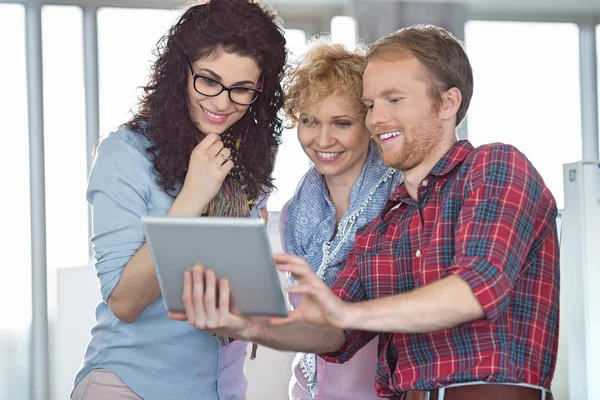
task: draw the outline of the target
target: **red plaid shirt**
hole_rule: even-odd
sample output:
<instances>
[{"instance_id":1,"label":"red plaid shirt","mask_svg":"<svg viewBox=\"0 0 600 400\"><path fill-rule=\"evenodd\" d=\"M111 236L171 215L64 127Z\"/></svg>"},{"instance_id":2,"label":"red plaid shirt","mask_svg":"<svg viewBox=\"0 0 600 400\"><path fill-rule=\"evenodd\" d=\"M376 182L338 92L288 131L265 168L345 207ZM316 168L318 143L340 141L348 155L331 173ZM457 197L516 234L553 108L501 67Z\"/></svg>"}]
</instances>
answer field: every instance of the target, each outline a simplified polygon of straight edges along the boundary
<instances>
[{"instance_id":1,"label":"red plaid shirt","mask_svg":"<svg viewBox=\"0 0 600 400\"><path fill-rule=\"evenodd\" d=\"M539 174L525 156L512 146L500 144L487 145L474 149L467 140L456 143L418 186L418 202L411 199L402 182L378 217L357 234L355 246L332 289L341 298L350 303L404 293L431 283L451 274L458 275L469 284L485 312L486 319L460 325L451 329L424 334L379 334L379 361L376 386L379 397L399 398L402 392L412 390L430 390L454 383L476 381L525 383L549 388L554 371L558 341L559 307L559 254L556 224L557 209L555 201ZM347 331L345 346L337 352L323 356L327 361L343 363L378 334L359 331Z\"/></svg>"}]
</instances>

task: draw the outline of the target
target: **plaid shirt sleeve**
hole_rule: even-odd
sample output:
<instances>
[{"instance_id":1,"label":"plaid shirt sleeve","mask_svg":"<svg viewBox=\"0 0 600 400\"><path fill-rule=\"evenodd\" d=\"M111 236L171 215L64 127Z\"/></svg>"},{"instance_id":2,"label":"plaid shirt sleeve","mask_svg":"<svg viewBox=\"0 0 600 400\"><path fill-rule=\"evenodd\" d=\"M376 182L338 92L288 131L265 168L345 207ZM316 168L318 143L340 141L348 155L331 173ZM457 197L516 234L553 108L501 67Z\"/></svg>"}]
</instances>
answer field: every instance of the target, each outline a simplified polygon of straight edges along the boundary
<instances>
[{"instance_id":1,"label":"plaid shirt sleeve","mask_svg":"<svg viewBox=\"0 0 600 400\"><path fill-rule=\"evenodd\" d=\"M332 292L346 302L357 302L366 300L366 296L359 274L357 261L355 251L351 251L347 261L346 265L337 278L332 287ZM322 358L329 362L342 364L350 360L354 355L358 351L373 339L378 333L350 330L345 330L346 342L338 351L332 353L320 354ZM356 239L358 244L360 244L360 234Z\"/></svg>"},{"instance_id":2,"label":"plaid shirt sleeve","mask_svg":"<svg viewBox=\"0 0 600 400\"><path fill-rule=\"evenodd\" d=\"M541 210L538 206L544 196L549 196L541 178L535 171L526 157L512 146L490 146L475 157L464 187L464 201L457 224L454 262L446 272L459 276L468 283L482 307L489 322L494 322L501 314L510 302L516 278L520 273L530 249L535 246L533 241L536 236L534 229L535 220L541 217L549 221L556 217L550 214L555 207L545 208ZM542 211L549 215L538 215ZM547 225L549 233L552 225Z\"/></svg>"}]
</instances>

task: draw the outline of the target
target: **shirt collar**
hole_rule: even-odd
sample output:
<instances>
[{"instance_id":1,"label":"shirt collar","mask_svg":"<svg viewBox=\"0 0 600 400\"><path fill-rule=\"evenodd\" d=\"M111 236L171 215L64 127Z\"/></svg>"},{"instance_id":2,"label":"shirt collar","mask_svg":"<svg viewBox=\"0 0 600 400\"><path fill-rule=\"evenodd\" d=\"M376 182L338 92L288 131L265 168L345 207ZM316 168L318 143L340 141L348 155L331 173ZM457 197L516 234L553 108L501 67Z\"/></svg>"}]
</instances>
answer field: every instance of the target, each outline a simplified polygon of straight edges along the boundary
<instances>
[{"instance_id":1,"label":"shirt collar","mask_svg":"<svg viewBox=\"0 0 600 400\"><path fill-rule=\"evenodd\" d=\"M462 163L473 150L474 148L468 140L464 139L456 142L452 147L437 163L429 173L428 176L440 177L448 174L458 165ZM391 200L400 201L407 198L409 198L403 179L399 184L396 190L391 196Z\"/></svg>"},{"instance_id":2,"label":"shirt collar","mask_svg":"<svg viewBox=\"0 0 600 400\"><path fill-rule=\"evenodd\" d=\"M465 139L456 142L453 146L438 162L430 172L429 175L436 176L443 176L447 174L464 161L474 148L470 142Z\"/></svg>"}]
</instances>

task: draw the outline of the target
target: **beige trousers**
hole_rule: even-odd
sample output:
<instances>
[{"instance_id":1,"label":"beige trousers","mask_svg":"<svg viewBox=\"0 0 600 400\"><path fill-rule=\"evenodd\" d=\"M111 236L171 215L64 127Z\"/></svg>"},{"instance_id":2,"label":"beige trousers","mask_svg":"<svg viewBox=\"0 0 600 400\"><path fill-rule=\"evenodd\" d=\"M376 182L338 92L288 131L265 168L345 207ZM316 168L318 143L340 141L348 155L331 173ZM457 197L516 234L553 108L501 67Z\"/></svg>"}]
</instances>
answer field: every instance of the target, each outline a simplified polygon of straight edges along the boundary
<instances>
[{"instance_id":1,"label":"beige trousers","mask_svg":"<svg viewBox=\"0 0 600 400\"><path fill-rule=\"evenodd\" d=\"M137 395L119 379L117 375L105 369L94 369L83 378L74 389L71 399L74 400L143 400Z\"/></svg>"}]
</instances>

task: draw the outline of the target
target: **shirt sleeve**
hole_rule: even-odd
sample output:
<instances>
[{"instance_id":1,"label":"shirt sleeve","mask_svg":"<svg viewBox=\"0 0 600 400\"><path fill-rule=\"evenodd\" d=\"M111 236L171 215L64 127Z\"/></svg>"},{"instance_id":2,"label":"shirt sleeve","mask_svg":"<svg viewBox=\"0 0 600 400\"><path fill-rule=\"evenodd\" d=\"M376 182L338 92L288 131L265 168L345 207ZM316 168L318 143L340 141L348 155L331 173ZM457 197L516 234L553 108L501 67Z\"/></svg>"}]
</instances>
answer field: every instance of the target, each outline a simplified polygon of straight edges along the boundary
<instances>
[{"instance_id":1,"label":"shirt sleeve","mask_svg":"<svg viewBox=\"0 0 600 400\"><path fill-rule=\"evenodd\" d=\"M270 197L271 193L271 191L265 191L261 194L260 194L256 200L255 204L255 208L259 210L263 210L266 209L268 201Z\"/></svg>"},{"instance_id":2,"label":"shirt sleeve","mask_svg":"<svg viewBox=\"0 0 600 400\"><path fill-rule=\"evenodd\" d=\"M285 249L285 242L284 238L285 232L285 227L287 216L287 212L288 206L291 200L290 200L284 204L279 214L279 228L280 238L282 249Z\"/></svg>"},{"instance_id":3,"label":"shirt sleeve","mask_svg":"<svg viewBox=\"0 0 600 400\"><path fill-rule=\"evenodd\" d=\"M458 218L456 232L455 257L453 264L448 268L447 272L458 276L468 283L483 309L488 320L492 322L500 316L510 302L516 279L521 272L527 256L540 234L536 225L536 220L554 221L557 205L537 172L523 154L511 146L491 146L476 156L464 187L464 201Z\"/></svg>"},{"instance_id":4,"label":"shirt sleeve","mask_svg":"<svg viewBox=\"0 0 600 400\"><path fill-rule=\"evenodd\" d=\"M354 251L350 252L346 265L337 278L332 287L333 293L345 302L357 302L366 300L366 294L359 275L357 259ZM321 354L320 356L328 362L342 364L350 360L355 354L375 337L378 333L355 330L345 330L344 332L346 339L345 343L340 349L335 352Z\"/></svg>"},{"instance_id":5,"label":"shirt sleeve","mask_svg":"<svg viewBox=\"0 0 600 400\"><path fill-rule=\"evenodd\" d=\"M107 301L118 282L124 267L145 241L141 220L141 216L148 214L149 182L150 172L148 167L143 167L140 159L144 157L132 145L119 138L110 136L103 140L97 150L96 157L89 179L87 191L87 199L92 209L93 234L91 240L95 255L97 274L100 281L102 300Z\"/></svg>"}]
</instances>

